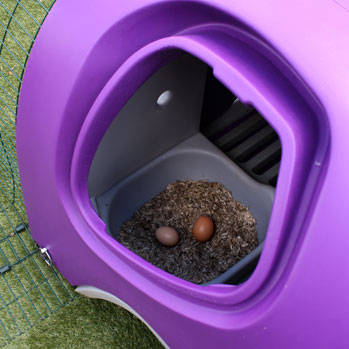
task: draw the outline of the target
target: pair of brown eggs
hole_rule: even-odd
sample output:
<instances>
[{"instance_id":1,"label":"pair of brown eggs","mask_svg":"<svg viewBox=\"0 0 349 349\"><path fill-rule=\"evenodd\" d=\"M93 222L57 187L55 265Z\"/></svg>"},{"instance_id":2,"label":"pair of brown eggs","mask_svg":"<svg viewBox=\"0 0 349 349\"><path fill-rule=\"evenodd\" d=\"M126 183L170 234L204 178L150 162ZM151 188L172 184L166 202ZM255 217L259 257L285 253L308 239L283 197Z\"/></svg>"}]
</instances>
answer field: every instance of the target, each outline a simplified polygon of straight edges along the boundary
<instances>
[{"instance_id":1,"label":"pair of brown eggs","mask_svg":"<svg viewBox=\"0 0 349 349\"><path fill-rule=\"evenodd\" d=\"M203 242L210 240L213 235L214 231L214 225L213 221L210 217L206 216L201 216L194 223L192 231L193 235L198 241ZM158 241L162 244L166 246L175 246L179 240L179 236L176 230L170 227L166 226L162 226L156 230L155 235Z\"/></svg>"}]
</instances>

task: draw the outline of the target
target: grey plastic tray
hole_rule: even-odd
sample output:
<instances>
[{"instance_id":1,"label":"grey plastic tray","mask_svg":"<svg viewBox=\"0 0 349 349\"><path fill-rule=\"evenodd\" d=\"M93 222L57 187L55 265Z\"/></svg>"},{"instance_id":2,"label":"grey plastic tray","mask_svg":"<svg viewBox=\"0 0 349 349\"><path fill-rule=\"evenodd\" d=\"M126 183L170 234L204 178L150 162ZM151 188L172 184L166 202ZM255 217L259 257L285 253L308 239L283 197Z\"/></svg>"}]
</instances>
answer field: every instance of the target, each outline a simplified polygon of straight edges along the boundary
<instances>
[{"instance_id":1,"label":"grey plastic tray","mask_svg":"<svg viewBox=\"0 0 349 349\"><path fill-rule=\"evenodd\" d=\"M232 192L234 198L248 207L256 219L259 245L255 250L220 276L208 283L235 283L246 276L256 265L265 237L272 208L274 195L274 188L257 182L248 175L202 135L198 133L184 141L150 162L145 166L117 184L93 201L100 216L107 224L108 232L116 238L123 222L131 218L134 212L146 202L164 190L168 184L180 180L190 179L195 180L207 180L220 182Z\"/></svg>"}]
</instances>

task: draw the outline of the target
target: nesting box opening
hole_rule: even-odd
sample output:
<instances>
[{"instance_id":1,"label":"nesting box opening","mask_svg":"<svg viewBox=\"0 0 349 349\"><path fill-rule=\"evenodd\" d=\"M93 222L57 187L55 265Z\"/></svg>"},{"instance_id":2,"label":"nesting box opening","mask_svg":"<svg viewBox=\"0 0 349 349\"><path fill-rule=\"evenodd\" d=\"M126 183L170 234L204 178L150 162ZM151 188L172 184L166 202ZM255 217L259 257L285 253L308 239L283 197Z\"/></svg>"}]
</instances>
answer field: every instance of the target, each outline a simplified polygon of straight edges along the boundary
<instances>
[{"instance_id":1,"label":"nesting box opening","mask_svg":"<svg viewBox=\"0 0 349 349\"><path fill-rule=\"evenodd\" d=\"M232 198L246 207L256 221L257 239L256 245L240 259L210 280L204 280L205 283L224 283L235 284L243 282L251 275L258 261L263 245L271 213L281 157L281 145L278 135L262 116L252 107L244 104L234 94L215 78L212 68L202 61L184 52L180 53L163 65L149 77L133 95L115 117L100 143L93 159L89 174L88 184L89 194L96 212L106 224L107 232L118 240L120 230L142 206L176 183L210 183L223 188L232 193ZM155 222L149 232L155 238L155 229L159 225ZM230 253L225 246L225 254L219 256L220 260ZM198 216L208 213L203 211L193 214ZM147 216L147 220L151 223L152 217ZM187 192L190 198L189 188Z\"/></svg>"}]
</instances>

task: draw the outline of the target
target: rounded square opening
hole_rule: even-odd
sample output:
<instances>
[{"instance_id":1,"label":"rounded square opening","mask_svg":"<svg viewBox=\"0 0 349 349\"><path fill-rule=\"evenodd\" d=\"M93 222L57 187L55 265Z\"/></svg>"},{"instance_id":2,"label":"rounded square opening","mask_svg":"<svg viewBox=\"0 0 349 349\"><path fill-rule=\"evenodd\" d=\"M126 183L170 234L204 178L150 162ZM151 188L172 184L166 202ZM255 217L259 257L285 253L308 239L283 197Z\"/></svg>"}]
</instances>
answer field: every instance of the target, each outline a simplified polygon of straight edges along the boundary
<instances>
[{"instance_id":1,"label":"rounded square opening","mask_svg":"<svg viewBox=\"0 0 349 349\"><path fill-rule=\"evenodd\" d=\"M216 183L231 192L233 198L241 204L240 216L245 215L247 221L255 218L256 243L241 241L237 247L232 245L236 239L229 240L230 250L223 242L224 250L220 251L220 244L217 240L209 255L204 255L207 249L200 247L211 243L216 236L221 222L215 221L216 233L210 241L201 243L196 241L187 246L193 249L184 255L177 245L173 247L162 246L155 238L156 227L161 225L155 221L149 226L150 215L143 218L147 220L142 237L131 239L135 245L126 246L150 262L175 275L166 264L166 252L183 269L191 267L190 254L203 261L202 269L219 264L224 265L215 276L199 281L192 277L195 272L195 264L191 273L182 273L179 277L200 284L219 283L238 284L248 279L258 262L266 234L271 213L281 158L281 145L278 135L263 117L252 107L244 104L216 79L211 68L200 60L186 53L181 53L158 70L137 90L114 119L99 145L91 166L88 182L89 194L96 212L106 224L108 233L120 242L119 231L146 203L152 200L178 181L182 183ZM221 238L233 235L244 239L244 224L240 224L240 230L225 231ZM193 222L179 232L181 245L182 238L194 239L191 232ZM145 258L140 251L149 249L148 241L154 244L149 258ZM163 267L150 258L163 254L159 260L163 261ZM245 250L234 258L228 258L240 248ZM228 220L233 217L221 214L219 219ZM173 256L172 249L179 249L178 254ZM230 260L229 265L222 263L225 258ZM196 212L191 216L201 216L201 212ZM243 247L247 242L253 245ZM182 214L187 214L181 206Z\"/></svg>"}]
</instances>

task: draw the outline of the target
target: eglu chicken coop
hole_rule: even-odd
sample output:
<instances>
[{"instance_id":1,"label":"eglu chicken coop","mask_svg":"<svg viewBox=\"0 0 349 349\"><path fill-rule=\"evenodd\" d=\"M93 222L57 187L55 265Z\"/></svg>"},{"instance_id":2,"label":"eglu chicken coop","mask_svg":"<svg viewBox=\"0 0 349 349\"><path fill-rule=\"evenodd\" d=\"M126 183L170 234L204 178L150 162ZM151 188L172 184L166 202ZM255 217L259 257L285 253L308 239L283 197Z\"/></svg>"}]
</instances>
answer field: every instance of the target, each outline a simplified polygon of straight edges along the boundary
<instances>
[{"instance_id":1,"label":"eglu chicken coop","mask_svg":"<svg viewBox=\"0 0 349 349\"><path fill-rule=\"evenodd\" d=\"M132 0L126 1L58 0L51 9L35 40L27 62L20 91L16 129L19 171L30 231L47 263L55 266L78 292L89 297L106 299L124 307L145 322L166 348L345 348L349 345L347 333L349 322L348 187L346 158L349 148L349 4L347 0L298 1L252 1L208 0L186 1Z\"/></svg>"}]
</instances>

